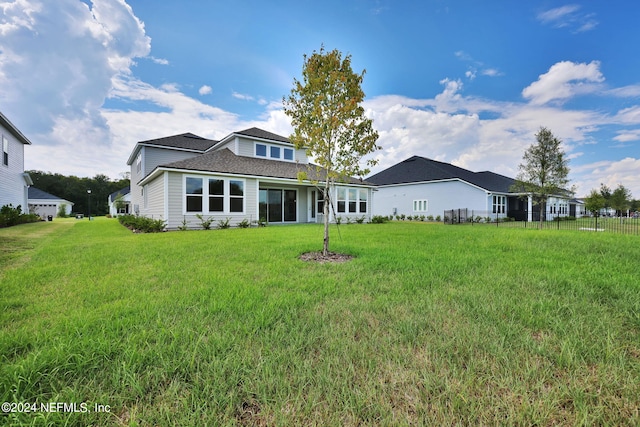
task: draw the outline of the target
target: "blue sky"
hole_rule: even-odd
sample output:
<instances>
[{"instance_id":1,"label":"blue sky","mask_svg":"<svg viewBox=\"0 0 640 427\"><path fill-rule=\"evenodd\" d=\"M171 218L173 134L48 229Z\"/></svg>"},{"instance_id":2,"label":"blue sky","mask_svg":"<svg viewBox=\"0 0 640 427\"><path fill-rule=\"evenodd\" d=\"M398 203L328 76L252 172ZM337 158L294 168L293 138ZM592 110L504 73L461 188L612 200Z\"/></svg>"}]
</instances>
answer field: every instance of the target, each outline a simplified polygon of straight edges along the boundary
<instances>
[{"instance_id":1,"label":"blue sky","mask_svg":"<svg viewBox=\"0 0 640 427\"><path fill-rule=\"evenodd\" d=\"M311 1L89 0L0 0L0 110L34 142L26 151L25 168L85 176L102 173L115 178L128 169L125 162L137 141L188 132L215 139L255 125L285 136L292 130L280 102L291 90L293 79L301 76L303 56L323 46L351 55L355 72L364 70L365 108L379 134L378 171L416 154L478 171L488 170L514 177L523 154L542 125L562 140L571 164L571 179L580 197L604 183L613 188L622 183L640 198L640 36L636 21L640 13L640 3L588 1L403 1L379 0Z\"/></svg>"}]
</instances>

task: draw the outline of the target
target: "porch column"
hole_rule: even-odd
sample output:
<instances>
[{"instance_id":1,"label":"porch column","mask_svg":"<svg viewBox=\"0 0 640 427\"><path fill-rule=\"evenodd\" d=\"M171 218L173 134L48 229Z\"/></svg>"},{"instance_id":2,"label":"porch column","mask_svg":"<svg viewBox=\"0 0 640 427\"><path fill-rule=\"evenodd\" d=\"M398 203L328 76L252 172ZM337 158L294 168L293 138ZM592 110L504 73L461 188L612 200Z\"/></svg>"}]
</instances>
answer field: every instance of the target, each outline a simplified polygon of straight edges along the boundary
<instances>
[{"instance_id":1,"label":"porch column","mask_svg":"<svg viewBox=\"0 0 640 427\"><path fill-rule=\"evenodd\" d=\"M532 222L532 208L533 204L532 201L532 197L533 196L529 195L527 197L527 220L528 222Z\"/></svg>"}]
</instances>

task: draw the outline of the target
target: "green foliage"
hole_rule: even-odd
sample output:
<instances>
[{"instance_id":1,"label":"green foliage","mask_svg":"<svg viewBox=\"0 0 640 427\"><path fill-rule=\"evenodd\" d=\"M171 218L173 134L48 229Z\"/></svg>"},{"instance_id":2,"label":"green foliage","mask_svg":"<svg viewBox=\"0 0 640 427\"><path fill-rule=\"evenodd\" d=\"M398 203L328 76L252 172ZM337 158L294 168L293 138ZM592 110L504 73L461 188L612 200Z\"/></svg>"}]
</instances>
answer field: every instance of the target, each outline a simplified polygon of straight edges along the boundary
<instances>
[{"instance_id":1,"label":"green foliage","mask_svg":"<svg viewBox=\"0 0 640 427\"><path fill-rule=\"evenodd\" d=\"M220 229L226 229L230 228L230 217L229 219L228 217L224 219L218 220L217 224L217 228Z\"/></svg>"},{"instance_id":2,"label":"green foliage","mask_svg":"<svg viewBox=\"0 0 640 427\"><path fill-rule=\"evenodd\" d=\"M617 188L612 192L610 200L611 207L615 210L617 215L622 215L623 211L626 211L630 207L632 196L630 191L620 183Z\"/></svg>"},{"instance_id":3,"label":"green foliage","mask_svg":"<svg viewBox=\"0 0 640 427\"><path fill-rule=\"evenodd\" d=\"M203 215L199 214L194 215L197 217L200 222L200 224L204 230L209 230L214 220L211 216L206 219L204 219Z\"/></svg>"},{"instance_id":4,"label":"green foliage","mask_svg":"<svg viewBox=\"0 0 640 427\"><path fill-rule=\"evenodd\" d=\"M240 228L249 228L251 224L248 219L247 220L246 218L239 222L238 222L237 226Z\"/></svg>"},{"instance_id":5,"label":"green foliage","mask_svg":"<svg viewBox=\"0 0 640 427\"><path fill-rule=\"evenodd\" d=\"M366 218L364 215L360 217L356 217L355 219L356 223L361 224L363 224Z\"/></svg>"},{"instance_id":6,"label":"green foliage","mask_svg":"<svg viewBox=\"0 0 640 427\"><path fill-rule=\"evenodd\" d=\"M36 214L26 214L21 213L21 204L14 208L12 204L1 206L0 211L0 228L13 226L21 224L40 221L40 217Z\"/></svg>"},{"instance_id":7,"label":"green foliage","mask_svg":"<svg viewBox=\"0 0 640 427\"><path fill-rule=\"evenodd\" d=\"M519 172L510 191L518 193L531 193L534 204L541 204L544 212L547 199L553 195L567 194L568 177L569 172L568 161L561 147L562 141L554 136L547 128L541 127L536 136L537 143L532 145L525 151L522 162L519 166Z\"/></svg>"},{"instance_id":8,"label":"green foliage","mask_svg":"<svg viewBox=\"0 0 640 427\"><path fill-rule=\"evenodd\" d=\"M388 217L384 216L376 215L371 218L370 222L374 224L380 224L385 223L389 221Z\"/></svg>"},{"instance_id":9,"label":"green foliage","mask_svg":"<svg viewBox=\"0 0 640 427\"><path fill-rule=\"evenodd\" d=\"M599 190L592 189L589 195L584 198L585 205L585 209L595 215L599 214L601 209L605 208L605 198Z\"/></svg>"},{"instance_id":10,"label":"green foliage","mask_svg":"<svg viewBox=\"0 0 640 427\"><path fill-rule=\"evenodd\" d=\"M181 223L177 228L179 231L187 231L188 229L188 224L189 224L185 217L183 217L183 219Z\"/></svg>"},{"instance_id":11,"label":"green foliage","mask_svg":"<svg viewBox=\"0 0 640 427\"><path fill-rule=\"evenodd\" d=\"M304 55L302 82L294 78L293 87L289 96L283 98L284 111L291 119L293 134L289 137L297 149L305 148L308 156L313 157L317 165L316 172L319 182L324 182L324 235L323 254L327 254L329 250L329 215L330 193L336 181L346 181L351 177L368 175L370 166L376 165L377 160L372 159L366 160L366 167L361 165L362 158L380 148L376 144L378 133L373 129L372 120L366 117L362 105L365 95L361 87L365 71L360 74L353 72L351 64L351 56L347 55L344 59L338 50L326 51L322 46L319 52L314 51L311 56Z\"/></svg>"},{"instance_id":12,"label":"green foliage","mask_svg":"<svg viewBox=\"0 0 640 427\"><path fill-rule=\"evenodd\" d=\"M63 203L61 203L58 207L57 213L57 217L62 218L68 217L67 216L66 211L66 207L67 205Z\"/></svg>"},{"instance_id":13,"label":"green foliage","mask_svg":"<svg viewBox=\"0 0 640 427\"><path fill-rule=\"evenodd\" d=\"M118 217L118 221L124 226L137 233L155 233L165 231L166 221L161 219L154 219L146 217L141 216L129 215L122 215Z\"/></svg>"}]
</instances>

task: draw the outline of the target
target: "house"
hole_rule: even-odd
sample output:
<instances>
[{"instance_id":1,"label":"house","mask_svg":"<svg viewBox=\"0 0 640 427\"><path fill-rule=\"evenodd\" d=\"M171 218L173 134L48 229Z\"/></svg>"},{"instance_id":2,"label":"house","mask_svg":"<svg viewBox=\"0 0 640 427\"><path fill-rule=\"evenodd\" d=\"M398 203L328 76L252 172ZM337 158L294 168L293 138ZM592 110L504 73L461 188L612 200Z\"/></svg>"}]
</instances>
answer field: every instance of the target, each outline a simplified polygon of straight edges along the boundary
<instances>
[{"instance_id":1,"label":"house","mask_svg":"<svg viewBox=\"0 0 640 427\"><path fill-rule=\"evenodd\" d=\"M464 208L475 211L474 216L509 217L519 220L531 220L539 218L540 206L533 204L531 195L514 193L510 189L515 179L488 171L474 172L446 163L418 156L413 156L366 179L377 186L374 195L375 202L372 215L408 215L443 216L445 210ZM560 196L548 198L547 206L547 218L551 219L556 216L579 216L582 211L578 200Z\"/></svg>"},{"instance_id":2,"label":"house","mask_svg":"<svg viewBox=\"0 0 640 427\"><path fill-rule=\"evenodd\" d=\"M40 216L41 218L46 220L49 216L53 217L57 216L62 206L64 206L64 211L66 216L71 214L74 203L51 194L32 186L28 188L28 201L29 213L34 213Z\"/></svg>"},{"instance_id":3,"label":"house","mask_svg":"<svg viewBox=\"0 0 640 427\"><path fill-rule=\"evenodd\" d=\"M127 214L131 213L130 207L131 203L130 186L128 186L109 195L108 199L109 213L112 216L116 216L119 214Z\"/></svg>"},{"instance_id":4,"label":"house","mask_svg":"<svg viewBox=\"0 0 640 427\"><path fill-rule=\"evenodd\" d=\"M30 177L24 170L24 146L32 144L0 111L0 139L2 150L0 161L0 207L6 205L10 204L14 207L20 206L23 213L27 212L28 198L27 188L33 184Z\"/></svg>"},{"instance_id":5,"label":"house","mask_svg":"<svg viewBox=\"0 0 640 427\"><path fill-rule=\"evenodd\" d=\"M201 226L197 215L217 221L229 219L232 226L246 220L251 224L261 220L273 224L323 222L323 200L321 188L322 173L308 160L305 149L298 149L285 137L257 128L252 128L232 133L219 141L206 139L190 133L137 142L127 162L131 169L131 199L132 213L167 221L167 229L176 229L183 226L195 229ZM372 184L351 177L346 183L336 185L330 197L334 200L335 212L330 212L331 220L353 218L369 217L372 209ZM301 173L306 173L309 179L304 181L298 179Z\"/></svg>"}]
</instances>

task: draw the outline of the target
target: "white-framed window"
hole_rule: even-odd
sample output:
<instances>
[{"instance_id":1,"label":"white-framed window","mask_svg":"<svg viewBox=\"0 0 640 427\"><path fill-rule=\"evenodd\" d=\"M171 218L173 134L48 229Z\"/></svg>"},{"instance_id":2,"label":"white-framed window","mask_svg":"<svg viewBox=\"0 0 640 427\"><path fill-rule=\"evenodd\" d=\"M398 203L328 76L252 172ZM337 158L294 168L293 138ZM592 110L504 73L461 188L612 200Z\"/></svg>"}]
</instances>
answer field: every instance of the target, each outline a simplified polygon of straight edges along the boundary
<instances>
[{"instance_id":1,"label":"white-framed window","mask_svg":"<svg viewBox=\"0 0 640 427\"><path fill-rule=\"evenodd\" d=\"M290 161L294 161L294 152L293 148L284 147L277 145L268 144L262 143L255 143L255 156L262 158L268 158L278 160Z\"/></svg>"},{"instance_id":2,"label":"white-framed window","mask_svg":"<svg viewBox=\"0 0 640 427\"><path fill-rule=\"evenodd\" d=\"M142 168L142 155L140 152L136 158L136 169L137 173L140 173Z\"/></svg>"},{"instance_id":3,"label":"white-framed window","mask_svg":"<svg viewBox=\"0 0 640 427\"><path fill-rule=\"evenodd\" d=\"M413 211L416 212L427 212L428 210L428 200L424 199L416 199L418 200L413 200Z\"/></svg>"},{"instance_id":4,"label":"white-framed window","mask_svg":"<svg viewBox=\"0 0 640 427\"><path fill-rule=\"evenodd\" d=\"M9 164L9 150L8 145L9 147L9 142L7 138L3 135L2 136L2 153L3 153L2 157L2 161L4 166L8 166Z\"/></svg>"},{"instance_id":5,"label":"white-framed window","mask_svg":"<svg viewBox=\"0 0 640 427\"><path fill-rule=\"evenodd\" d=\"M337 187L337 209L338 213L367 213L368 197L368 193L366 189L362 189L341 187Z\"/></svg>"},{"instance_id":6,"label":"white-framed window","mask_svg":"<svg viewBox=\"0 0 640 427\"><path fill-rule=\"evenodd\" d=\"M507 200L506 196L502 196L494 195L492 199L492 212L495 213L502 214L506 213L506 208Z\"/></svg>"},{"instance_id":7,"label":"white-framed window","mask_svg":"<svg viewBox=\"0 0 640 427\"><path fill-rule=\"evenodd\" d=\"M184 209L185 213L223 214L235 213L244 214L245 202L245 180L230 178L213 176L209 177L197 176L184 176Z\"/></svg>"}]
</instances>

